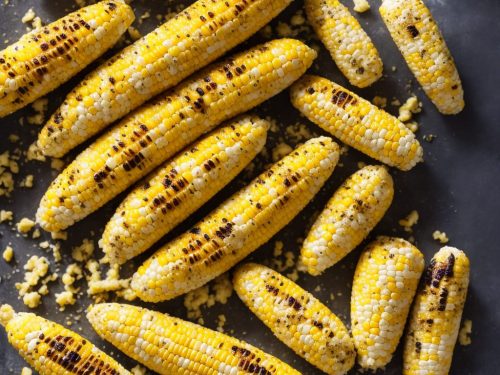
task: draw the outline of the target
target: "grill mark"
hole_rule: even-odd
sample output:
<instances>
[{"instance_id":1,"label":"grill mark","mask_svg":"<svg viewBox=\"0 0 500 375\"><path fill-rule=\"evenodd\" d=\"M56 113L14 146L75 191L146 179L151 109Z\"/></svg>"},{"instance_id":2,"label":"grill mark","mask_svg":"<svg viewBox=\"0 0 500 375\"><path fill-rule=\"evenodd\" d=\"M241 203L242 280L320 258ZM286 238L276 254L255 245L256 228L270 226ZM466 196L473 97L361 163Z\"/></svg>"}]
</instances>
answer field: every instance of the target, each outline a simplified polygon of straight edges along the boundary
<instances>
[{"instance_id":1,"label":"grill mark","mask_svg":"<svg viewBox=\"0 0 500 375\"><path fill-rule=\"evenodd\" d=\"M334 89L332 93L332 97L331 101L336 105L342 108L344 110L347 105L348 104L354 105L358 102L357 101L352 95L344 91L340 90Z\"/></svg>"},{"instance_id":2,"label":"grill mark","mask_svg":"<svg viewBox=\"0 0 500 375\"><path fill-rule=\"evenodd\" d=\"M415 38L420 34L418 30L415 25L408 25L406 28L407 31L412 38Z\"/></svg>"}]
</instances>

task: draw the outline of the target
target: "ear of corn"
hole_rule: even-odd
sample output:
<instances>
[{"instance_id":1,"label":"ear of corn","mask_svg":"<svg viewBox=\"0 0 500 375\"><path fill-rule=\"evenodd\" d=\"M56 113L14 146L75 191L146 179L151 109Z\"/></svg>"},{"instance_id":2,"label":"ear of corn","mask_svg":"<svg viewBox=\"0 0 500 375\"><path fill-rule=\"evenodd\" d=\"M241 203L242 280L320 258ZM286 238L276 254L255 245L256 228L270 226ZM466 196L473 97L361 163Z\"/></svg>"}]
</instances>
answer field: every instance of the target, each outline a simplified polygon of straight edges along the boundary
<instances>
[{"instance_id":1,"label":"ear of corn","mask_svg":"<svg viewBox=\"0 0 500 375\"><path fill-rule=\"evenodd\" d=\"M351 84L362 88L370 85L376 81L381 77L383 69L383 64L380 58L377 50L370 38L363 29L355 17L350 13L349 9L337 0L305 0L305 8L308 19L320 39L329 51L335 63Z\"/></svg>"},{"instance_id":2,"label":"ear of corn","mask_svg":"<svg viewBox=\"0 0 500 375\"><path fill-rule=\"evenodd\" d=\"M469 280L469 261L464 252L452 247L444 247L436 253L426 271L423 287L417 294L412 311L404 348L403 365L405 375L418 374L447 375L451 365L453 352L460 326L460 322L466 297Z\"/></svg>"},{"instance_id":3,"label":"ear of corn","mask_svg":"<svg viewBox=\"0 0 500 375\"><path fill-rule=\"evenodd\" d=\"M380 237L366 247L360 258L355 271L351 299L351 309L352 331L354 342L358 355L358 361L361 367L373 370L381 368L389 363L401 337L412 301L416 291L419 279L424 267L424 258L420 251L410 243L402 239L385 237Z\"/></svg>"},{"instance_id":4,"label":"ear of corn","mask_svg":"<svg viewBox=\"0 0 500 375\"><path fill-rule=\"evenodd\" d=\"M100 350L87 340L74 332L69 330L58 324L31 313L15 313L11 307L3 304L0 308L0 323L5 326L9 342L38 373L42 374L58 375L77 374L128 375L132 374L123 368L120 364Z\"/></svg>"},{"instance_id":5,"label":"ear of corn","mask_svg":"<svg viewBox=\"0 0 500 375\"><path fill-rule=\"evenodd\" d=\"M293 219L317 192L331 174L338 160L338 146L329 137L318 137L310 140L264 172L248 185L222 204L189 231L175 239L161 248L139 268L132 278L131 286L141 300L154 302L170 299L201 286L229 269L268 240Z\"/></svg>"},{"instance_id":6,"label":"ear of corn","mask_svg":"<svg viewBox=\"0 0 500 375\"><path fill-rule=\"evenodd\" d=\"M136 188L124 201L106 226L100 245L111 263L121 264L144 251L208 200L236 176L262 149L265 143L269 123L256 117L245 116L221 128L214 131L203 139L190 146L154 173L144 185Z\"/></svg>"},{"instance_id":7,"label":"ear of corn","mask_svg":"<svg viewBox=\"0 0 500 375\"><path fill-rule=\"evenodd\" d=\"M384 0L379 10L382 17L392 37L410 68L428 96L442 114L457 114L464 108L463 91L459 75L450 52L436 23L427 7L422 0Z\"/></svg>"},{"instance_id":8,"label":"ear of corn","mask_svg":"<svg viewBox=\"0 0 500 375\"><path fill-rule=\"evenodd\" d=\"M80 154L54 181L42 199L37 214L37 220L44 229L50 231L61 231L96 210L129 186L204 133L212 129L221 122L256 106L284 89L304 73L314 60L316 53L300 41L289 39L279 39L260 45L204 70L155 101L142 107L124 119Z\"/></svg>"},{"instance_id":9,"label":"ear of corn","mask_svg":"<svg viewBox=\"0 0 500 375\"><path fill-rule=\"evenodd\" d=\"M199 69L221 56L256 32L284 9L292 0L254 0L250 1L232 0L199 0L173 18L116 55L88 75L68 96L62 105L54 114L42 130L38 143L45 155L59 157L154 96L178 83Z\"/></svg>"},{"instance_id":10,"label":"ear of corn","mask_svg":"<svg viewBox=\"0 0 500 375\"><path fill-rule=\"evenodd\" d=\"M334 265L360 244L363 240L381 219L391 204L394 193L392 178L384 166L366 166L350 176L334 194L322 212L313 225L303 244L299 261L311 275L320 275L325 269Z\"/></svg>"},{"instance_id":11,"label":"ear of corn","mask_svg":"<svg viewBox=\"0 0 500 375\"><path fill-rule=\"evenodd\" d=\"M25 106L53 90L65 82L114 45L134 19L134 15L132 9L122 1L107 0L80 9L44 27L35 29L22 37L19 41L0 51L0 117L5 116Z\"/></svg>"},{"instance_id":12,"label":"ear of corn","mask_svg":"<svg viewBox=\"0 0 500 375\"><path fill-rule=\"evenodd\" d=\"M326 373L334 375L347 373L354 364L355 360L354 345L347 329L340 319L312 295L287 278L267 267L257 264L246 264L237 268L234 277L234 288L238 295L254 314L268 326L278 338L303 358Z\"/></svg>"},{"instance_id":13,"label":"ear of corn","mask_svg":"<svg viewBox=\"0 0 500 375\"><path fill-rule=\"evenodd\" d=\"M123 352L152 370L162 375L179 374L203 374L207 375L226 374L230 375L251 374L287 374L296 375L300 373L278 359L244 342L232 337L174 317L135 306L115 303L107 303L90 306L87 316L93 327L100 336L111 343Z\"/></svg>"},{"instance_id":14,"label":"ear of corn","mask_svg":"<svg viewBox=\"0 0 500 375\"><path fill-rule=\"evenodd\" d=\"M409 170L422 160L423 151L414 134L401 122L391 115L362 98L337 84L321 77L308 75L300 79L291 89L291 97L293 105L303 113L308 119L336 137L343 142L377 160L403 170Z\"/></svg>"}]
</instances>

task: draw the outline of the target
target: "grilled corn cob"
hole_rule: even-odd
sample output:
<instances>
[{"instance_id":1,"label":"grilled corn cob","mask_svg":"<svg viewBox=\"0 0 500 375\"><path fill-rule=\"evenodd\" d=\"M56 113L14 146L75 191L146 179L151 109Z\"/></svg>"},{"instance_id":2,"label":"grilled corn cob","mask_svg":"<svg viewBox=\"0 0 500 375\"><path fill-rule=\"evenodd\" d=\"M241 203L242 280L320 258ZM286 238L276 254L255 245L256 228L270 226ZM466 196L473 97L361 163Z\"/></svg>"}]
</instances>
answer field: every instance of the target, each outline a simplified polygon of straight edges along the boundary
<instances>
[{"instance_id":1,"label":"grilled corn cob","mask_svg":"<svg viewBox=\"0 0 500 375\"><path fill-rule=\"evenodd\" d=\"M466 297L469 280L469 261L465 253L453 247L443 247L433 258L426 272L423 288L417 293L416 300L412 312L405 344L403 363L405 375L444 375L448 374L451 364L453 352L459 330L461 317Z\"/></svg>"},{"instance_id":2,"label":"grilled corn cob","mask_svg":"<svg viewBox=\"0 0 500 375\"><path fill-rule=\"evenodd\" d=\"M287 278L267 267L257 264L245 264L236 270L233 281L235 290L238 295L254 314L266 324L280 340L309 362L328 374L344 374L354 365L355 359L354 345L347 329L340 319L312 295Z\"/></svg>"},{"instance_id":3,"label":"grilled corn cob","mask_svg":"<svg viewBox=\"0 0 500 375\"><path fill-rule=\"evenodd\" d=\"M337 0L305 0L305 8L308 19L320 39L329 51L335 63L351 84L362 88L370 85L376 81L381 77L383 69L383 64L380 58L377 50L370 38L363 29L355 17L350 13L349 9Z\"/></svg>"},{"instance_id":4,"label":"grilled corn cob","mask_svg":"<svg viewBox=\"0 0 500 375\"><path fill-rule=\"evenodd\" d=\"M96 210L126 188L205 132L210 130L223 121L256 106L288 86L305 72L317 55L314 51L299 41L291 39L279 39L261 45L207 68L157 100L142 107L124 119L80 154L54 181L42 199L37 214L37 220L43 228L49 231L61 231Z\"/></svg>"},{"instance_id":5,"label":"grilled corn cob","mask_svg":"<svg viewBox=\"0 0 500 375\"><path fill-rule=\"evenodd\" d=\"M394 41L400 50L409 67L428 96L442 114L457 114L464 108L463 92L461 81L452 56L435 21L430 12L422 0L384 0L379 10L382 17Z\"/></svg>"},{"instance_id":6,"label":"grilled corn cob","mask_svg":"<svg viewBox=\"0 0 500 375\"><path fill-rule=\"evenodd\" d=\"M354 342L358 355L358 361L361 367L373 370L383 367L390 361L402 334L408 314L424 265L424 259L420 251L411 244L403 239L384 237L379 237L375 242L370 243L362 254L355 270L351 299L351 309L352 331Z\"/></svg>"},{"instance_id":7,"label":"grilled corn cob","mask_svg":"<svg viewBox=\"0 0 500 375\"><path fill-rule=\"evenodd\" d=\"M106 226L100 244L111 263L123 263L147 249L164 235L207 201L230 181L258 154L265 144L269 123L258 118L246 116L224 127L214 131L205 138L190 146L158 170L154 174L144 185L136 188L124 201Z\"/></svg>"},{"instance_id":8,"label":"grilled corn cob","mask_svg":"<svg viewBox=\"0 0 500 375\"><path fill-rule=\"evenodd\" d=\"M304 77L291 87L291 97L293 105L303 113L308 119L333 135L343 142L377 160L403 170L409 170L422 160L423 151L414 134L401 122L391 115L350 91L324 78L309 75Z\"/></svg>"},{"instance_id":9,"label":"grilled corn cob","mask_svg":"<svg viewBox=\"0 0 500 375\"><path fill-rule=\"evenodd\" d=\"M301 374L278 359L240 340L195 324L161 313L130 305L111 303L92 305L88 310L87 317L93 327L100 336L114 345L126 354L152 370L164 375L177 374L203 374L207 375L224 374L297 374Z\"/></svg>"},{"instance_id":10,"label":"grilled corn cob","mask_svg":"<svg viewBox=\"0 0 500 375\"><path fill-rule=\"evenodd\" d=\"M331 267L345 256L363 241L363 240L381 219L391 204L394 193L392 178L384 166L366 166L350 176L334 194L327 204L326 208L322 212L313 225L303 244L299 261L311 275L319 275L327 268Z\"/></svg>"},{"instance_id":11,"label":"grilled corn cob","mask_svg":"<svg viewBox=\"0 0 500 375\"><path fill-rule=\"evenodd\" d=\"M54 114L42 130L38 142L40 147L46 155L59 157L157 94L178 83L191 74L222 55L257 31L283 10L292 0L255 0L251 1L231 0L199 0L184 10L175 17L122 51L99 67L70 93L61 107Z\"/></svg>"},{"instance_id":12,"label":"grilled corn cob","mask_svg":"<svg viewBox=\"0 0 500 375\"><path fill-rule=\"evenodd\" d=\"M31 313L17 313L8 305L1 305L0 310L0 324L5 327L9 342L40 375L66 375L71 373L76 374L128 375L131 374L113 359L100 350L87 340L74 332L69 330L58 324Z\"/></svg>"},{"instance_id":13,"label":"grilled corn cob","mask_svg":"<svg viewBox=\"0 0 500 375\"><path fill-rule=\"evenodd\" d=\"M154 302L170 299L201 286L212 279L223 273L267 241L290 221L308 202L316 193L331 174L338 160L338 145L325 136L310 140L264 172L248 185L223 203L189 231L164 246L143 264L133 276L131 286L141 300Z\"/></svg>"},{"instance_id":14,"label":"grilled corn cob","mask_svg":"<svg viewBox=\"0 0 500 375\"><path fill-rule=\"evenodd\" d=\"M108 0L78 10L44 27L35 29L22 37L19 41L0 51L0 117L5 116L27 105L61 85L114 45L134 19L134 15L132 9L122 1Z\"/></svg>"}]
</instances>

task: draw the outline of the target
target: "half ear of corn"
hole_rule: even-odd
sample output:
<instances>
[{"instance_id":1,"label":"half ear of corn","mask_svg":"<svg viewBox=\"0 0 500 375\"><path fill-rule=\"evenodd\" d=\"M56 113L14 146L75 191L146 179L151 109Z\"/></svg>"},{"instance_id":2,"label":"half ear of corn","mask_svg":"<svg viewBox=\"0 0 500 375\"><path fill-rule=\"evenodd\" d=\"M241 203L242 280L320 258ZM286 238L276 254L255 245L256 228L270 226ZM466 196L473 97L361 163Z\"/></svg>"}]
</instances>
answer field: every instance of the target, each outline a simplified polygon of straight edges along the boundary
<instances>
[{"instance_id":1,"label":"half ear of corn","mask_svg":"<svg viewBox=\"0 0 500 375\"><path fill-rule=\"evenodd\" d=\"M96 210L191 142L223 121L254 107L283 90L304 73L316 56L316 52L298 40L290 39L279 39L260 45L206 69L157 100L142 107L124 119L80 154L54 181L42 199L37 214L37 221L45 230L53 231L63 230Z\"/></svg>"},{"instance_id":2,"label":"half ear of corn","mask_svg":"<svg viewBox=\"0 0 500 375\"><path fill-rule=\"evenodd\" d=\"M111 343L123 352L152 370L164 375L177 374L204 374L208 375L225 374L264 374L273 375L288 374L299 375L300 373L278 359L240 340L195 324L161 313L130 305L111 303L90 306L86 317L100 336Z\"/></svg>"},{"instance_id":3,"label":"half ear of corn","mask_svg":"<svg viewBox=\"0 0 500 375\"><path fill-rule=\"evenodd\" d=\"M385 237L380 237L366 247L360 258L355 271L351 299L351 310L352 332L358 355L358 361L362 368L374 370L381 368L389 363L401 337L412 301L416 291L418 283L424 267L424 258L420 251L410 243L402 239Z\"/></svg>"},{"instance_id":4,"label":"half ear of corn","mask_svg":"<svg viewBox=\"0 0 500 375\"><path fill-rule=\"evenodd\" d=\"M430 12L422 0L384 0L379 10L382 17L393 39L413 73L430 99L442 114L457 114L464 108L463 91L459 75L450 52L437 25Z\"/></svg>"},{"instance_id":5,"label":"half ear of corn","mask_svg":"<svg viewBox=\"0 0 500 375\"><path fill-rule=\"evenodd\" d=\"M259 247L291 221L318 191L331 174L338 160L338 145L325 136L310 140L264 172L248 185L226 201L190 230L164 246L145 262L133 276L131 286L141 300L155 302L170 299L199 287L226 271Z\"/></svg>"},{"instance_id":6,"label":"half ear of corn","mask_svg":"<svg viewBox=\"0 0 500 375\"><path fill-rule=\"evenodd\" d=\"M198 0L175 17L131 45L89 74L67 97L63 104L54 114L42 130L38 143L45 155L60 157L77 145L99 132L112 122L120 118L154 96L178 83L199 69L221 56L256 32L284 9L292 0L255 0L251 1L231 0Z\"/></svg>"},{"instance_id":7,"label":"half ear of corn","mask_svg":"<svg viewBox=\"0 0 500 375\"><path fill-rule=\"evenodd\" d=\"M451 365L454 348L459 330L462 313L466 297L469 280L469 261L464 252L452 247L443 247L433 258L426 272L423 287L417 294L411 316L404 349L403 364L405 375L420 374L447 375Z\"/></svg>"},{"instance_id":8,"label":"half ear of corn","mask_svg":"<svg viewBox=\"0 0 500 375\"><path fill-rule=\"evenodd\" d=\"M337 66L346 77L351 84L362 88L370 85L376 81L382 76L383 64L380 58L377 50L370 38L363 29L355 17L350 13L349 9L337 0L305 0L305 8L308 19L321 41L325 44Z\"/></svg>"},{"instance_id":9,"label":"half ear of corn","mask_svg":"<svg viewBox=\"0 0 500 375\"><path fill-rule=\"evenodd\" d=\"M353 342L346 327L338 317L312 295L287 278L267 267L257 264L250 263L237 268L233 281L235 290L238 295L254 314L268 326L278 338L302 357L312 364L328 374L334 375L347 373L354 364L355 360L355 354Z\"/></svg>"},{"instance_id":10,"label":"half ear of corn","mask_svg":"<svg viewBox=\"0 0 500 375\"><path fill-rule=\"evenodd\" d=\"M422 160L423 150L415 136L404 124L391 115L362 98L337 84L322 77L308 75L300 79L291 89L291 98L293 105L303 113L308 119L336 137L343 142L377 160L405 171L409 170Z\"/></svg>"},{"instance_id":11,"label":"half ear of corn","mask_svg":"<svg viewBox=\"0 0 500 375\"><path fill-rule=\"evenodd\" d=\"M366 166L349 177L334 194L323 211L313 225L303 244L299 261L311 275L319 275L326 269L337 263L363 241L369 233L382 218L392 202L394 191L392 178L384 166Z\"/></svg>"},{"instance_id":12,"label":"half ear of corn","mask_svg":"<svg viewBox=\"0 0 500 375\"><path fill-rule=\"evenodd\" d=\"M74 332L69 330L58 324L31 313L17 313L8 305L1 305L0 310L0 324L4 325L7 333L9 342L37 372L41 374L60 375L75 374L132 375L129 371L125 370L121 365L96 347L90 342Z\"/></svg>"},{"instance_id":13,"label":"half ear of corn","mask_svg":"<svg viewBox=\"0 0 500 375\"><path fill-rule=\"evenodd\" d=\"M53 90L64 83L115 44L134 19L134 14L131 8L122 1L112 0L107 0L80 9L46 26L35 29L29 33L22 36L20 40L0 52L0 117L5 116L25 106Z\"/></svg>"},{"instance_id":14,"label":"half ear of corn","mask_svg":"<svg viewBox=\"0 0 500 375\"><path fill-rule=\"evenodd\" d=\"M207 201L237 175L262 149L265 143L269 123L256 117L245 116L221 128L214 131L203 139L190 146L154 173L144 185L136 188L122 203L106 226L100 245L111 263L121 264L146 250L153 244Z\"/></svg>"}]
</instances>

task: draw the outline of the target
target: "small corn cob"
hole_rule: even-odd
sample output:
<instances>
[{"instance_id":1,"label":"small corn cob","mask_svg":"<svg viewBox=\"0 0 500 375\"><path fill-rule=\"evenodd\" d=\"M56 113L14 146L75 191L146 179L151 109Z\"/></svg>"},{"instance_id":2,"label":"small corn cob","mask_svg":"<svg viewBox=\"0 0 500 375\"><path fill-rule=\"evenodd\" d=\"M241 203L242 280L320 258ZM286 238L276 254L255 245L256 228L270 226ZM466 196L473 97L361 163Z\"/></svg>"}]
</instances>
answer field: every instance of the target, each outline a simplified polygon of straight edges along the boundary
<instances>
[{"instance_id":1,"label":"small corn cob","mask_svg":"<svg viewBox=\"0 0 500 375\"><path fill-rule=\"evenodd\" d=\"M106 226L100 245L111 263L121 264L146 250L153 244L207 201L237 175L262 149L266 141L266 136L269 123L258 118L246 116L226 126L214 131L203 139L190 146L158 170L154 174L143 186L138 187L125 199Z\"/></svg>"},{"instance_id":2,"label":"small corn cob","mask_svg":"<svg viewBox=\"0 0 500 375\"><path fill-rule=\"evenodd\" d=\"M319 275L326 269L334 265L360 244L369 233L382 218L392 202L394 191L392 178L384 166L366 166L349 177L334 194L323 211L313 225L303 244L299 261L311 275Z\"/></svg>"},{"instance_id":3,"label":"small corn cob","mask_svg":"<svg viewBox=\"0 0 500 375\"><path fill-rule=\"evenodd\" d=\"M167 159L221 122L256 106L284 89L304 73L316 56L316 52L299 41L292 39L279 39L260 45L204 70L155 101L140 108L124 119L85 150L55 179L42 199L37 214L37 220L44 229L50 231L61 231L96 210Z\"/></svg>"},{"instance_id":4,"label":"small corn cob","mask_svg":"<svg viewBox=\"0 0 500 375\"><path fill-rule=\"evenodd\" d=\"M54 114L42 130L38 143L45 155L59 157L154 96L180 82L194 72L222 55L252 35L283 10L292 0L254 0L250 1L232 0L199 0L170 20L119 53L87 76L68 96L62 105Z\"/></svg>"},{"instance_id":5,"label":"small corn cob","mask_svg":"<svg viewBox=\"0 0 500 375\"><path fill-rule=\"evenodd\" d=\"M291 97L293 105L303 113L308 119L333 135L343 142L377 160L403 170L409 170L422 160L423 150L415 136L404 124L391 115L362 98L337 84L321 77L308 75L300 79L291 89Z\"/></svg>"},{"instance_id":6,"label":"small corn cob","mask_svg":"<svg viewBox=\"0 0 500 375\"><path fill-rule=\"evenodd\" d=\"M355 271L351 299L351 309L352 331L355 346L357 350L359 364L364 368L374 370L382 367L389 363L401 337L412 301L416 291L424 266L424 258L420 251L410 243L402 239L385 237L380 237L366 247L360 258Z\"/></svg>"},{"instance_id":7,"label":"small corn cob","mask_svg":"<svg viewBox=\"0 0 500 375\"><path fill-rule=\"evenodd\" d=\"M108 375L130 375L131 373L125 369L116 361L100 350L87 340L74 332L69 330L58 324L31 313L17 313L8 305L1 305L0 310L0 324L5 327L9 342L40 375L65 375L69 374Z\"/></svg>"},{"instance_id":8,"label":"small corn cob","mask_svg":"<svg viewBox=\"0 0 500 375\"><path fill-rule=\"evenodd\" d=\"M195 324L161 313L130 305L113 303L105 303L90 306L87 313L87 317L93 327L100 336L111 343L123 352L152 370L162 375L181 374L203 374L208 375L225 374L229 375L250 374L301 374L284 362L240 340Z\"/></svg>"},{"instance_id":9,"label":"small corn cob","mask_svg":"<svg viewBox=\"0 0 500 375\"><path fill-rule=\"evenodd\" d=\"M379 11L392 37L410 68L428 96L442 114L457 114L464 108L463 91L459 75L450 52L437 25L430 12L422 0L383 0Z\"/></svg>"},{"instance_id":10,"label":"small corn cob","mask_svg":"<svg viewBox=\"0 0 500 375\"><path fill-rule=\"evenodd\" d=\"M340 319L323 304L312 295L287 278L267 267L257 264L246 264L237 268L233 280L235 291L242 300L258 318L266 324L280 340L313 365L328 374L334 375L347 373L353 366L355 361L355 352L353 342L347 329Z\"/></svg>"},{"instance_id":11,"label":"small corn cob","mask_svg":"<svg viewBox=\"0 0 500 375\"><path fill-rule=\"evenodd\" d=\"M133 276L131 284L132 288L141 300L155 302L170 299L201 286L229 269L267 241L293 219L317 192L331 174L338 160L338 145L325 136L310 140L264 172L248 185L223 203L189 231L164 246L143 264Z\"/></svg>"},{"instance_id":12,"label":"small corn cob","mask_svg":"<svg viewBox=\"0 0 500 375\"><path fill-rule=\"evenodd\" d=\"M131 8L122 1L114 0L107 0L78 10L46 26L36 29L25 35L18 41L0 52L0 118L9 114L25 106L53 90L64 83L115 44L134 19L134 14Z\"/></svg>"},{"instance_id":13,"label":"small corn cob","mask_svg":"<svg viewBox=\"0 0 500 375\"><path fill-rule=\"evenodd\" d=\"M308 19L320 39L329 51L336 64L352 85L362 88L370 85L379 79L382 75L383 67L383 63L376 48L370 38L363 29L355 17L350 13L349 9L337 0L305 0L305 8Z\"/></svg>"},{"instance_id":14,"label":"small corn cob","mask_svg":"<svg viewBox=\"0 0 500 375\"><path fill-rule=\"evenodd\" d=\"M403 362L405 375L447 375L451 365L454 347L456 342L469 281L469 261L464 252L452 247L443 247L433 258L425 274L425 283L422 288L417 294L411 316L405 344Z\"/></svg>"}]
</instances>

